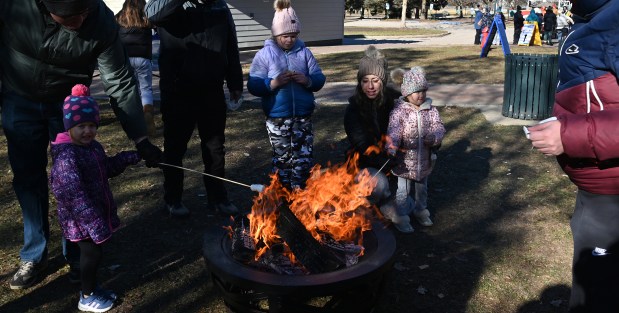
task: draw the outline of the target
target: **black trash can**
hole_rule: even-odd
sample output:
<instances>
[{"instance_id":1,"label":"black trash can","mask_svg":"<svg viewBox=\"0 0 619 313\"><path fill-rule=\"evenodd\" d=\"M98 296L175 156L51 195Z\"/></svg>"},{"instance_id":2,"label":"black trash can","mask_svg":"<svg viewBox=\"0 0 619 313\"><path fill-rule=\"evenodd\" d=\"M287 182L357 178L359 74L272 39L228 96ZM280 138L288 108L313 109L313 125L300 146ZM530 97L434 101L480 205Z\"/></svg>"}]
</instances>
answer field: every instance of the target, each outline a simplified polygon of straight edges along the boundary
<instances>
[{"instance_id":1,"label":"black trash can","mask_svg":"<svg viewBox=\"0 0 619 313\"><path fill-rule=\"evenodd\" d=\"M558 81L558 56L553 54L508 54L505 60L505 70L504 93L502 115L508 117L527 120L542 120L551 116L555 97L556 86Z\"/></svg>"}]
</instances>

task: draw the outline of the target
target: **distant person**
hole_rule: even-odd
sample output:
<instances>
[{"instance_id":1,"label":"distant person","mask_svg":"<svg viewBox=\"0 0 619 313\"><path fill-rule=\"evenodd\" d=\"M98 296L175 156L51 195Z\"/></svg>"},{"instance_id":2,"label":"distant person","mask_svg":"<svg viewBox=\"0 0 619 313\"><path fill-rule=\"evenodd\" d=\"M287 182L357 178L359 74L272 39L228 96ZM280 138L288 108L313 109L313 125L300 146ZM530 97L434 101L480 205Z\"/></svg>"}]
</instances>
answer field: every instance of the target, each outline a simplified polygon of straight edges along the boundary
<instances>
[{"instance_id":1,"label":"distant person","mask_svg":"<svg viewBox=\"0 0 619 313\"><path fill-rule=\"evenodd\" d=\"M557 15L557 38L559 42L562 42L563 40L567 35L571 26L574 22L571 17L568 16L564 13L562 12Z\"/></svg>"},{"instance_id":2,"label":"distant person","mask_svg":"<svg viewBox=\"0 0 619 313\"><path fill-rule=\"evenodd\" d=\"M514 29L513 44L516 45L518 44L522 29L524 25L524 18L522 14L522 10L521 6L517 6L516 12L515 12L513 20L514 22Z\"/></svg>"},{"instance_id":3,"label":"distant person","mask_svg":"<svg viewBox=\"0 0 619 313\"><path fill-rule=\"evenodd\" d=\"M553 44L552 39L557 23L557 17L555 13L553 12L553 8L549 6L547 8L543 18L544 22L543 24L544 32L544 39L548 45L552 46Z\"/></svg>"},{"instance_id":4,"label":"distant person","mask_svg":"<svg viewBox=\"0 0 619 313\"><path fill-rule=\"evenodd\" d=\"M572 285L568 312L619 312L619 204L619 136L617 124L619 120L619 80L617 52L619 45L619 25L617 17L619 10L619 1L603 0L571 1L574 24L570 33L564 41L559 54L559 82L556 90L553 114L558 120L530 127L530 139L534 148L546 155L555 155L560 166L577 188L575 206L570 223L573 238Z\"/></svg>"},{"instance_id":5,"label":"distant person","mask_svg":"<svg viewBox=\"0 0 619 313\"><path fill-rule=\"evenodd\" d=\"M145 9L147 17L157 28L161 42L159 59L161 102L161 112L164 125L164 158L166 163L177 166L182 166L188 144L197 126L204 169L204 173L221 177L225 177L225 132L228 108L223 84L228 88L230 100L237 103L241 98L243 87L243 77L235 26L230 9L224 0L181 1L173 0L149 0ZM182 201L184 174L182 170L163 166L164 178L164 194L165 208L173 218L187 216L191 213ZM234 215L239 212L237 207L229 201L228 194L222 180L205 176L203 180L207 194L208 208L225 215Z\"/></svg>"},{"instance_id":6,"label":"distant person","mask_svg":"<svg viewBox=\"0 0 619 313\"><path fill-rule=\"evenodd\" d=\"M12 184L22 212L24 236L24 243L20 253L20 266L10 280L9 285L11 289L24 289L33 285L47 267L49 231L49 194L47 178L48 155L47 150L50 140L63 131L62 101L76 83L90 85L97 66L105 90L110 99L110 104L128 138L134 141L147 166L153 167L161 161L161 150L149 142L137 84L123 46L117 35L118 26L111 12L101 0L27 0L23 1L0 1L0 68L2 115L2 125L7 141L8 156L13 176ZM63 240L63 254L70 266L69 281L79 282L79 249L76 244Z\"/></svg>"},{"instance_id":7,"label":"distant person","mask_svg":"<svg viewBox=\"0 0 619 313\"><path fill-rule=\"evenodd\" d=\"M535 12L534 9L536 8L532 8L529 13L529 14L525 20L526 22L531 23L536 23L538 27L538 30L542 31L541 30L540 28L541 24L541 20Z\"/></svg>"},{"instance_id":8,"label":"distant person","mask_svg":"<svg viewBox=\"0 0 619 313\"><path fill-rule=\"evenodd\" d=\"M419 67L414 67L407 71L398 68L392 76L395 83L401 83L401 96L395 103L394 108L391 112L387 134L389 139L386 147L388 154L395 158L395 165L391 170L398 180L395 200L397 215L407 217L412 214L422 226L433 226L427 206L428 188L428 179L436 159L436 151L441 144L445 131L439 112L432 104L432 100L426 97L428 85L423 68ZM395 225L400 231L406 233L413 232L414 229L410 223L401 222Z\"/></svg>"},{"instance_id":9,"label":"distant person","mask_svg":"<svg viewBox=\"0 0 619 313\"><path fill-rule=\"evenodd\" d=\"M140 94L146 123L149 136L155 136L153 89L152 88L152 33L153 27L145 16L144 9L146 2L145 0L125 0L121 10L115 16L120 28L119 33L121 41L124 45L127 51L128 56L139 84Z\"/></svg>"},{"instance_id":10,"label":"distant person","mask_svg":"<svg viewBox=\"0 0 619 313\"><path fill-rule=\"evenodd\" d=\"M533 12L534 11L537 17L540 32L542 31L543 25L543 13L541 9L539 8L534 8Z\"/></svg>"},{"instance_id":11,"label":"distant person","mask_svg":"<svg viewBox=\"0 0 619 313\"><path fill-rule=\"evenodd\" d=\"M388 128L389 116L394 106L394 102L400 95L399 91L388 85L389 80L387 60L382 52L373 46L369 46L360 60L357 75L357 84L353 95L349 98L344 117L344 127L350 147L347 152L349 158L355 153L359 155L358 163L359 169L367 169L371 175L375 177L377 183L368 199L373 204L379 207L384 216L389 219L394 217L395 207L390 186L397 183L394 176L389 174L391 169L396 164L383 148ZM390 220L396 224L400 220Z\"/></svg>"},{"instance_id":12,"label":"distant person","mask_svg":"<svg viewBox=\"0 0 619 313\"><path fill-rule=\"evenodd\" d=\"M103 254L102 247L119 227L120 222L108 179L122 174L127 166L137 164L141 159L137 151L121 152L112 157L108 157L103 146L95 139L100 120L99 107L90 94L88 87L78 84L72 88L71 94L65 98L63 109L63 121L65 132L59 133L51 145L52 164L49 183L57 202L57 216L64 238L76 243L80 248L80 266L81 288L78 306L79 311L96 312L104 312L111 309L117 297L115 293L102 288L97 283L97 273Z\"/></svg>"},{"instance_id":13,"label":"distant person","mask_svg":"<svg viewBox=\"0 0 619 313\"><path fill-rule=\"evenodd\" d=\"M474 26L475 30L476 31L474 44L476 45L480 45L481 43L481 36L482 28L481 21L483 17L483 13L480 10L480 5L477 5L477 7L475 10Z\"/></svg>"},{"instance_id":14,"label":"distant person","mask_svg":"<svg viewBox=\"0 0 619 313\"><path fill-rule=\"evenodd\" d=\"M263 48L256 53L251 64L247 88L250 93L261 98L263 111L266 117L266 127L272 148L272 170L277 173L282 184L289 188L304 188L314 163L313 156L313 143L314 137L312 115L315 108L315 99L314 94L324 86L326 78L312 53L298 37L301 30L301 24L289 0L274 0L275 12L271 27L272 38L266 40Z\"/></svg>"},{"instance_id":15,"label":"distant person","mask_svg":"<svg viewBox=\"0 0 619 313\"><path fill-rule=\"evenodd\" d=\"M532 44L539 40L541 41L541 37L540 32L542 32L541 25L541 21L538 16L532 8L529 14L525 20L526 23L536 25L538 31L530 35L535 37L536 38L531 38L530 40Z\"/></svg>"},{"instance_id":16,"label":"distant person","mask_svg":"<svg viewBox=\"0 0 619 313\"><path fill-rule=\"evenodd\" d=\"M493 29L493 33L491 35L490 31L493 21L493 15L489 13L491 12L487 6L484 10L482 18L480 22L480 24L482 28L481 33L482 31L482 36L481 45L484 45L486 41L489 38L496 32L496 29Z\"/></svg>"}]
</instances>

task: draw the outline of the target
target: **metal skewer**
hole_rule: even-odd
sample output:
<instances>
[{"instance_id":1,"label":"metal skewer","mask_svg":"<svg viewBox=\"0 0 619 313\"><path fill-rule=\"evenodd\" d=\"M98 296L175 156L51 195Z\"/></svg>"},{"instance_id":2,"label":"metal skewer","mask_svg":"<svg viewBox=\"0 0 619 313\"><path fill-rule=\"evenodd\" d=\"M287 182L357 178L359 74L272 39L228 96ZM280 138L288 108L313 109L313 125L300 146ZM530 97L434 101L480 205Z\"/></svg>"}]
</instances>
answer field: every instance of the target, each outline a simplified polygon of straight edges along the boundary
<instances>
[{"instance_id":1,"label":"metal skewer","mask_svg":"<svg viewBox=\"0 0 619 313\"><path fill-rule=\"evenodd\" d=\"M372 178L375 178L382 170L387 164L390 160L391 159L387 159L387 160L380 168L373 176Z\"/></svg>"},{"instance_id":2,"label":"metal skewer","mask_svg":"<svg viewBox=\"0 0 619 313\"><path fill-rule=\"evenodd\" d=\"M191 169L165 163L160 162L159 165L162 165L187 171L188 171L200 174L206 176L222 180L228 182L232 183L249 188L253 191L261 192L264 188L264 185L256 184L249 185L221 177L210 174L209 174Z\"/></svg>"}]
</instances>

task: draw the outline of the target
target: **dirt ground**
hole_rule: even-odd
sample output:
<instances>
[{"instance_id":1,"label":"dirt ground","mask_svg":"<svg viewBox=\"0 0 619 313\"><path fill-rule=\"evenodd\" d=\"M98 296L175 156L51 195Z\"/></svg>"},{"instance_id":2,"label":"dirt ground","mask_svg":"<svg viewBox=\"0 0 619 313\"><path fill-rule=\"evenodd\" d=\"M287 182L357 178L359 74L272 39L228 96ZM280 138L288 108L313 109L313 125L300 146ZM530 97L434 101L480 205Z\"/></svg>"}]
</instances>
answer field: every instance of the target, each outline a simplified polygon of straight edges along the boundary
<instances>
[{"instance_id":1,"label":"dirt ground","mask_svg":"<svg viewBox=\"0 0 619 313\"><path fill-rule=\"evenodd\" d=\"M556 275L536 288L532 295L513 295L527 281L503 282L508 294L501 294L502 287L495 287L487 294L482 283L487 270L496 266L492 263L493 254L504 255L507 249L525 240L520 232L516 236L505 230L513 226L510 215L527 210L524 199L510 200L515 190L496 188L487 182L494 176L491 164L498 164L528 149L518 126L496 129L487 123L478 111L453 108L440 108L449 134L439 154L440 161L430 179L429 204L435 223L435 227L425 228L414 222L414 234L395 233L397 245L393 268L386 274L384 290L373 312L558 312L564 308L569 294L569 273ZM162 175L159 170L146 168L143 164L128 169L125 173L111 181L124 225L106 246L99 277L103 285L119 294L118 306L110 312L226 312L220 293L211 283L202 255L203 235L207 227L229 224L229 217L219 216L207 210L201 175L186 173L184 201L191 211L191 217L186 219L172 219L162 209ZM60 235L53 208L50 213L52 232L50 243L50 265L41 281L23 292L8 289L8 282L18 263L22 237L21 215L6 175L2 180L0 203L0 235L3 239L0 245L0 312L75 312L79 286L68 281L59 243ZM263 122L264 118L257 102L251 101L238 111L229 113L227 132L227 178L247 184L268 183L271 152ZM344 152L348 146L342 124L345 104L340 103L322 105L314 114L316 162L325 166L343 161ZM99 138L110 154L132 148L109 109L103 111L103 120ZM254 194L246 187L228 183L230 199L246 213L250 208ZM197 136L191 140L184 167L200 170L201 164ZM535 255L533 262L548 262L554 271L568 268L569 250L556 260L544 261L544 257ZM551 165L550 175L559 175L551 160L535 156L544 167ZM1 149L0 168L7 174L6 150ZM497 148L495 138L511 141L500 143L508 147ZM7 145L2 134L0 147ZM560 213L559 218L564 221L566 213ZM160 135L154 143L162 144ZM569 182L560 188L569 188ZM498 182L505 177L499 174Z\"/></svg>"}]
</instances>

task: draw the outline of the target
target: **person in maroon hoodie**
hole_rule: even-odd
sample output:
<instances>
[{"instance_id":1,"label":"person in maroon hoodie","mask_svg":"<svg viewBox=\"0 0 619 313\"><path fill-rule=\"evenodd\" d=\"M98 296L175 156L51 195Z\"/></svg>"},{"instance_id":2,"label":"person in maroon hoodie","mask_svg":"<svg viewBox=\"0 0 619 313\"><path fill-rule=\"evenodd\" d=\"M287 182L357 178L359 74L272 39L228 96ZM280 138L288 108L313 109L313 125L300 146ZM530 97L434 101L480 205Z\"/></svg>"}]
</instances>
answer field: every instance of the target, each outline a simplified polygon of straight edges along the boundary
<instances>
[{"instance_id":1,"label":"person in maroon hoodie","mask_svg":"<svg viewBox=\"0 0 619 313\"><path fill-rule=\"evenodd\" d=\"M570 312L619 312L619 96L619 58L619 0L572 0L572 11L575 24L560 49L559 62L559 79L553 111L555 120L529 128L532 146L546 155L554 155L564 171L578 188L575 209L570 223L574 242L573 273L570 303Z\"/></svg>"}]
</instances>

